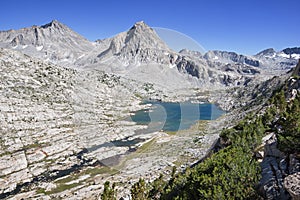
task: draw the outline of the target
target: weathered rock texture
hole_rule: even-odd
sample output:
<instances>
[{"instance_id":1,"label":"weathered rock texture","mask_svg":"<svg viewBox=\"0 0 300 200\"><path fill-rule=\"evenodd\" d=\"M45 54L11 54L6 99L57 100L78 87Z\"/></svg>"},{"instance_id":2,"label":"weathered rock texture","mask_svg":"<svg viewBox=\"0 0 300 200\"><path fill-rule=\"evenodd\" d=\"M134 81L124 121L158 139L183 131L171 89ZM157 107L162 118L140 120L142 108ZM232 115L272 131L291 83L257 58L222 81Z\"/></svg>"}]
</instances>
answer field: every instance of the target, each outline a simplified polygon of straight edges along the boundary
<instances>
[{"instance_id":1,"label":"weathered rock texture","mask_svg":"<svg viewBox=\"0 0 300 200\"><path fill-rule=\"evenodd\" d=\"M300 200L300 172L297 173L293 174L292 174L288 176L284 179L284 186L291 196L293 200Z\"/></svg>"}]
</instances>

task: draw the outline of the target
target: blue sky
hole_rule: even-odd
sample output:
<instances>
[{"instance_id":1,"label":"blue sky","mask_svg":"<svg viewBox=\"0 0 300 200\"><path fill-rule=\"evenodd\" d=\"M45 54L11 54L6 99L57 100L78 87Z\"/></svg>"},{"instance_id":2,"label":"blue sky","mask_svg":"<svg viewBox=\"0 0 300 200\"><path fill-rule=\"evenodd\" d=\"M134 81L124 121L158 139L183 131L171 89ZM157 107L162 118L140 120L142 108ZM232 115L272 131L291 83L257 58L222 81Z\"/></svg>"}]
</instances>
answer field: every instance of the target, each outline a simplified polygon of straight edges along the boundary
<instances>
[{"instance_id":1,"label":"blue sky","mask_svg":"<svg viewBox=\"0 0 300 200\"><path fill-rule=\"evenodd\" d=\"M145 1L141 0L113 0L107 1L93 0L5 0L0 2L1 11L0 14L0 30L17 29L34 25L42 25L49 22L53 19L57 19L88 39L93 40L106 38L128 29L136 22L142 20L150 26L155 27L161 27L178 31L187 35L195 40L207 50L215 50L213 49L232 51L245 54L254 54L264 49L272 47L278 50L288 47L300 46L300 18L299 16L300 0L184 0L180 1L172 0L149 0Z\"/></svg>"}]
</instances>

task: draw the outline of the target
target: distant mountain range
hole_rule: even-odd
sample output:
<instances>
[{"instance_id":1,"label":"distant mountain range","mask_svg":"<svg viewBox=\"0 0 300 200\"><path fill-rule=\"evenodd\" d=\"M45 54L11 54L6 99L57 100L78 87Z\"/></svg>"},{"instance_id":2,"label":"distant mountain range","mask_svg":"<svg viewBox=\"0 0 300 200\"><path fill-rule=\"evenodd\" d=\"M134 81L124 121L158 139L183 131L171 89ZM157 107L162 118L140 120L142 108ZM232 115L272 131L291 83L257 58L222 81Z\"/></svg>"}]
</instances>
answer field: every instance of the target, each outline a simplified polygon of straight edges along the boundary
<instances>
[{"instance_id":1,"label":"distant mountain range","mask_svg":"<svg viewBox=\"0 0 300 200\"><path fill-rule=\"evenodd\" d=\"M245 116L247 108L253 113L253 107L263 103L289 77L286 72L295 66L300 56L300 48L288 48L278 52L273 49L268 49L252 56L241 55L235 52L217 51L210 51L204 54L186 49L176 52L171 49L159 37L154 30L143 22L137 22L130 29L111 38L91 42L58 21L54 20L46 25L29 27L18 30L0 31L0 115L1 123L0 134L0 199L99 199L105 181L118 181L118 193L121 189L126 192L138 178L144 177L151 178L170 170L170 166L176 163L180 166L188 166L191 159L199 160L211 146L224 126L231 126L232 122ZM238 109L218 121L200 123L189 131L171 135L158 131L145 134L143 130L146 126L134 123L128 120L135 111L149 109L149 104L142 104L144 99L178 102L190 101L195 102L209 101L215 103L227 111ZM270 183L284 180L273 169L273 160L268 171L266 191L275 188ZM299 85L294 79L288 79L294 86L289 88L292 95ZM119 162L117 168L105 168ZM141 150L134 151L141 146ZM276 155L275 160L280 161Z\"/></svg>"},{"instance_id":2,"label":"distant mountain range","mask_svg":"<svg viewBox=\"0 0 300 200\"><path fill-rule=\"evenodd\" d=\"M93 43L89 41L69 28L58 21L54 20L48 24L41 26L34 26L18 30L0 31L0 46L4 48L14 49L22 52L31 56L40 58L44 60L53 62L54 63L72 63L76 61L83 53L91 51L94 47Z\"/></svg>"},{"instance_id":3,"label":"distant mountain range","mask_svg":"<svg viewBox=\"0 0 300 200\"><path fill-rule=\"evenodd\" d=\"M164 41L161 40L154 30L143 22L138 22L131 27L128 31L120 33L111 38L100 40L93 42L89 41L60 22L55 20L45 25L28 27L18 30L0 31L0 47L17 50L34 57L57 64L73 68L93 68L116 74L144 82L151 82L168 88L205 87L209 86L212 87L233 86L246 84L255 79L253 76L263 75L262 77L279 73L278 71L287 70L296 65L297 61L300 57L300 47L288 48L278 52L273 49L267 49L255 55L251 56L241 55L235 52L219 51L209 51L203 55L199 52L184 50L176 52L169 48Z\"/></svg>"}]
</instances>

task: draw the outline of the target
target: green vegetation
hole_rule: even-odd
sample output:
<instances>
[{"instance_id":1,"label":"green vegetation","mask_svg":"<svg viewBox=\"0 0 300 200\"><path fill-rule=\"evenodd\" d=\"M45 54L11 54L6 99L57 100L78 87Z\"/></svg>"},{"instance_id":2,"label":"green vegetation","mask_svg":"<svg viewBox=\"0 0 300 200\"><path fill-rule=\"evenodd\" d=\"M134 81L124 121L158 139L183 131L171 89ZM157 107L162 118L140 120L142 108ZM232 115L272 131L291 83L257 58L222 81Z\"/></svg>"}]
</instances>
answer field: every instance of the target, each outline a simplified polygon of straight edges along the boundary
<instances>
[{"instance_id":1,"label":"green vegetation","mask_svg":"<svg viewBox=\"0 0 300 200\"><path fill-rule=\"evenodd\" d=\"M60 179L56 180L55 183L57 187L49 191L45 191L45 189L43 188L39 188L35 191L38 193L43 193L47 195L58 193L81 185L83 182L91 180L92 179L88 178L85 180L78 180L81 176L89 174L91 178L99 174L104 174L113 175L119 172L118 171L118 170L107 167L103 166L105 167L98 167L88 168L78 173L73 173L70 175ZM115 184L112 185L112 189L106 182L105 188L106 186L106 191L105 189L106 194L110 194L111 195L111 190L115 191L113 193L114 196L116 194L115 189ZM105 198L103 199L109 200L113 200L116 198ZM104 197L108 197L108 196L104 196ZM75 181L72 183L70 182ZM109 197L113 197L111 196L109 196Z\"/></svg>"},{"instance_id":2,"label":"green vegetation","mask_svg":"<svg viewBox=\"0 0 300 200\"><path fill-rule=\"evenodd\" d=\"M49 195L65 191L66 190L68 190L81 185L81 183L66 184L60 183L62 184L58 184L57 187L49 191L45 191L45 189L43 188L38 188L36 191L37 194L42 194Z\"/></svg>"},{"instance_id":3,"label":"green vegetation","mask_svg":"<svg viewBox=\"0 0 300 200\"><path fill-rule=\"evenodd\" d=\"M177 131L166 131L164 132L171 136L174 135L178 134L177 133Z\"/></svg>"},{"instance_id":4,"label":"green vegetation","mask_svg":"<svg viewBox=\"0 0 300 200\"><path fill-rule=\"evenodd\" d=\"M300 105L299 100L300 100L299 96L294 100L292 105L287 107L286 112L282 114L285 117L280 118L280 123L282 126L282 131L278 131L278 135L279 147L282 151L289 153L300 152Z\"/></svg>"},{"instance_id":5,"label":"green vegetation","mask_svg":"<svg viewBox=\"0 0 300 200\"><path fill-rule=\"evenodd\" d=\"M287 99L291 93L291 82L288 81L281 89L274 91L272 96L260 110L254 111L240 121L232 128L224 129L220 135L220 144L222 148L192 168L185 169L185 172L176 174L176 169L172 170L171 178L168 179L161 176L149 184L142 179L133 185L131 189L132 199L224 199L261 199L257 191L257 187L261 176L260 167L254 155L257 150L262 148L262 138L266 133L275 132L277 136L279 149L286 153L300 153L300 94L296 95L294 99ZM299 84L300 78L295 79L295 76L293 82Z\"/></svg>"},{"instance_id":6,"label":"green vegetation","mask_svg":"<svg viewBox=\"0 0 300 200\"><path fill-rule=\"evenodd\" d=\"M36 193L39 194L45 194L46 192L44 188L38 188L37 190L36 188Z\"/></svg>"},{"instance_id":7,"label":"green vegetation","mask_svg":"<svg viewBox=\"0 0 300 200\"><path fill-rule=\"evenodd\" d=\"M110 182L108 181L107 180L104 184L104 190L101 196L101 200L116 200L116 191L115 186L116 186L114 182L111 188L110 186Z\"/></svg>"},{"instance_id":8,"label":"green vegetation","mask_svg":"<svg viewBox=\"0 0 300 200\"><path fill-rule=\"evenodd\" d=\"M94 176L100 174L106 174L113 175L119 173L119 171L113 168L112 168L105 166L101 166L103 167L99 167L89 168L87 169L82 173L87 174L91 174L89 175Z\"/></svg>"},{"instance_id":9,"label":"green vegetation","mask_svg":"<svg viewBox=\"0 0 300 200\"><path fill-rule=\"evenodd\" d=\"M272 113L279 119L276 123L277 127L276 131L278 139L278 146L281 151L288 153L300 153L300 96L298 93L293 100L292 98L287 104L286 98L286 94L288 89L288 84L281 91L274 95L274 97L269 101L273 103L273 108ZM300 82L300 78L293 78L294 82Z\"/></svg>"},{"instance_id":10,"label":"green vegetation","mask_svg":"<svg viewBox=\"0 0 300 200\"><path fill-rule=\"evenodd\" d=\"M149 195L148 196L149 190L148 192L148 187L144 179L139 179L139 181L133 185L131 189L131 193L132 199L137 200L143 200L148 199Z\"/></svg>"},{"instance_id":11,"label":"green vegetation","mask_svg":"<svg viewBox=\"0 0 300 200\"><path fill-rule=\"evenodd\" d=\"M75 183L71 184L60 184L55 188L50 191L45 192L46 196L47 195L53 194L65 191L78 186L82 184L79 183Z\"/></svg>"},{"instance_id":12,"label":"green vegetation","mask_svg":"<svg viewBox=\"0 0 300 200\"><path fill-rule=\"evenodd\" d=\"M137 93L134 94L136 98L137 97L139 99L143 99L143 96L141 94Z\"/></svg>"},{"instance_id":13,"label":"green vegetation","mask_svg":"<svg viewBox=\"0 0 300 200\"><path fill-rule=\"evenodd\" d=\"M257 199L258 197L255 191L255 188L260 178L260 172L258 162L253 157L252 150L259 144L264 133L264 127L261 121L261 118L258 119L252 122L247 122L247 120L241 121L238 125L231 129L223 130L221 135L225 148L214 154L203 162L197 165L195 168L187 169L185 173L176 175L169 180L160 194L160 199ZM155 187L150 185L153 189Z\"/></svg>"},{"instance_id":14,"label":"green vegetation","mask_svg":"<svg viewBox=\"0 0 300 200\"><path fill-rule=\"evenodd\" d=\"M64 184L72 181L78 179L80 175L78 174L74 174L76 175L70 175L64 178L61 178L55 181L55 183L60 184Z\"/></svg>"},{"instance_id":15,"label":"green vegetation","mask_svg":"<svg viewBox=\"0 0 300 200\"><path fill-rule=\"evenodd\" d=\"M154 91L153 84L151 83L145 83L144 82L143 87L146 92L153 92Z\"/></svg>"},{"instance_id":16,"label":"green vegetation","mask_svg":"<svg viewBox=\"0 0 300 200\"><path fill-rule=\"evenodd\" d=\"M259 197L255 190L260 178L260 168L258 163L253 157L253 152L261 143L261 139L265 132L266 128L263 124L261 116L254 119L250 116L240 122L234 127L230 129L224 129L221 134L223 149L222 149L193 168L189 168L183 173L176 174L176 168L173 168L170 179L166 180L162 175L150 184L141 179L131 187L132 199L219 199L258 199Z\"/></svg>"},{"instance_id":17,"label":"green vegetation","mask_svg":"<svg viewBox=\"0 0 300 200\"><path fill-rule=\"evenodd\" d=\"M137 149L136 153L142 153L146 151L155 141L155 139L151 139L151 140L145 143L140 147Z\"/></svg>"},{"instance_id":18,"label":"green vegetation","mask_svg":"<svg viewBox=\"0 0 300 200\"><path fill-rule=\"evenodd\" d=\"M39 141L35 141L34 143L27 145L23 147L23 150L27 150L35 148L38 148L42 145L37 142Z\"/></svg>"}]
</instances>

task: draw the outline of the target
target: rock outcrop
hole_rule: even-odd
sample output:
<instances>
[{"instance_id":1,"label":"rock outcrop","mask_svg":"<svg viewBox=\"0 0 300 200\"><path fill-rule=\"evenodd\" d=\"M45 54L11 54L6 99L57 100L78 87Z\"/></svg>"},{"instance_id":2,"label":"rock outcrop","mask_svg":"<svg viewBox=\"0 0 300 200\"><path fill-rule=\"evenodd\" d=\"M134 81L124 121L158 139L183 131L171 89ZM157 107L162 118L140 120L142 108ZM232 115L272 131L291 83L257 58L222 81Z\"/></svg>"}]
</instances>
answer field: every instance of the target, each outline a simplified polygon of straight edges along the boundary
<instances>
[{"instance_id":1,"label":"rock outcrop","mask_svg":"<svg viewBox=\"0 0 300 200\"><path fill-rule=\"evenodd\" d=\"M276 51L272 48L267 49L260 52L258 54L254 55L254 58L260 61L260 67L263 68L271 70L286 70L290 69L297 64L298 60L300 57L299 48L295 47L296 48L290 48L284 49L280 51Z\"/></svg>"},{"instance_id":2,"label":"rock outcrop","mask_svg":"<svg viewBox=\"0 0 300 200\"><path fill-rule=\"evenodd\" d=\"M0 150L0 199L4 198L36 187L37 182L41 190L46 190L50 182L58 178L66 176L83 168L102 166L106 164L105 159L124 154L129 151L130 147L114 145L113 141L126 140L129 136L133 139L140 136L135 134L134 130L144 127L125 120L118 120L130 116L130 112L143 108L139 101L130 90L122 85L120 77L105 74L98 71L90 71L80 72L50 64L29 57L15 51L0 49L0 110L1 127ZM59 183L54 185L59 188Z\"/></svg>"},{"instance_id":3,"label":"rock outcrop","mask_svg":"<svg viewBox=\"0 0 300 200\"><path fill-rule=\"evenodd\" d=\"M300 200L300 172L297 173L293 174L292 174L288 176L284 179L284 186L291 196L293 200Z\"/></svg>"},{"instance_id":4,"label":"rock outcrop","mask_svg":"<svg viewBox=\"0 0 300 200\"><path fill-rule=\"evenodd\" d=\"M263 138L264 146L264 150L262 154L263 155L263 159L261 163L262 177L259 186L259 190L264 199L281 200L286 200L290 198L289 194L287 192L283 186L283 181L287 174L289 169L288 167L287 158L284 154L277 149L277 139L275 134L271 133Z\"/></svg>"},{"instance_id":5,"label":"rock outcrop","mask_svg":"<svg viewBox=\"0 0 300 200\"><path fill-rule=\"evenodd\" d=\"M208 51L204 56L204 58L211 60L213 60L225 63L235 63L246 64L251 66L258 67L260 66L259 61L253 58L242 55L240 55L234 52L220 51Z\"/></svg>"}]
</instances>

